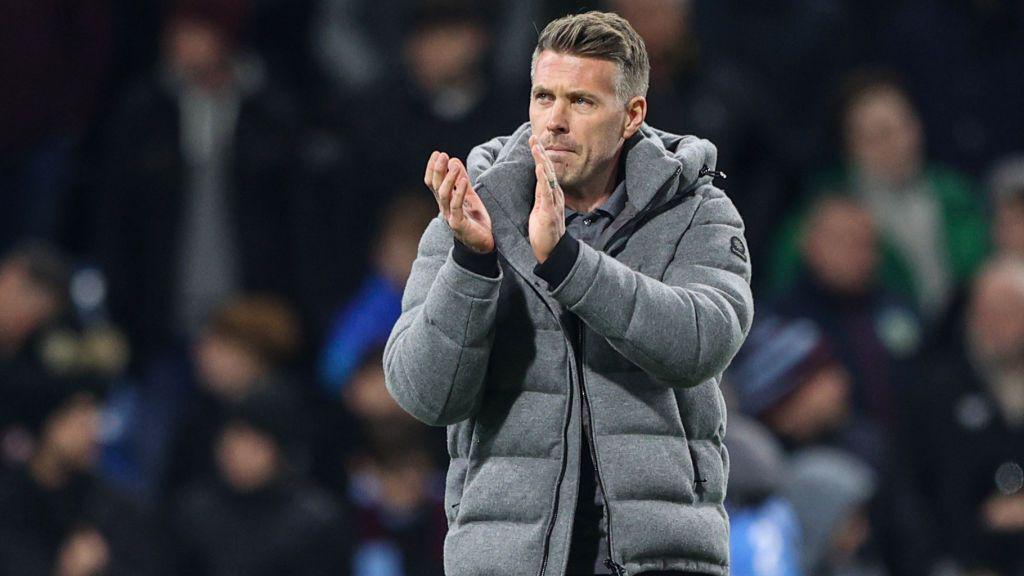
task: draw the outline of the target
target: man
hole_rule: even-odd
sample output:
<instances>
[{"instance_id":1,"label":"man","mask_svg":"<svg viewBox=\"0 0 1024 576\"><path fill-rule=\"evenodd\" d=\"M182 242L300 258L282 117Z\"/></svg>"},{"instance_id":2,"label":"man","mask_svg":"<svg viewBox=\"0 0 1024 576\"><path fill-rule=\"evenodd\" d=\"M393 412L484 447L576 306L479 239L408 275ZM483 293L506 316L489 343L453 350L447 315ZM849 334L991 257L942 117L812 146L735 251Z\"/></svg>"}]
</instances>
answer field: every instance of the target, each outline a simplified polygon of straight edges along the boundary
<instances>
[{"instance_id":1,"label":"man","mask_svg":"<svg viewBox=\"0 0 1024 576\"><path fill-rule=\"evenodd\" d=\"M928 354L925 378L911 388L913 395L907 402L920 409L908 412L906 431L921 486L926 488L934 510L941 552L969 573L1020 574L1024 571L1024 557L1019 553L1024 542L1024 347L1024 261L1013 256L998 256L985 264L973 282L962 322L965 330L958 349L938 348Z\"/></svg>"},{"instance_id":2,"label":"man","mask_svg":"<svg viewBox=\"0 0 1024 576\"><path fill-rule=\"evenodd\" d=\"M427 424L448 425L449 470L446 488L446 574L728 574L728 519L722 505L727 475L724 404L718 385L720 375L743 341L752 317L749 264L741 219L724 193L713 186L715 146L698 138L672 136L645 126L648 65L643 42L626 21L614 14L590 12L555 20L542 31L534 55L529 124L473 150L466 165L442 152L432 154L424 176L442 211L426 230L404 295L403 312L385 348L386 386L402 407Z\"/></svg>"}]
</instances>

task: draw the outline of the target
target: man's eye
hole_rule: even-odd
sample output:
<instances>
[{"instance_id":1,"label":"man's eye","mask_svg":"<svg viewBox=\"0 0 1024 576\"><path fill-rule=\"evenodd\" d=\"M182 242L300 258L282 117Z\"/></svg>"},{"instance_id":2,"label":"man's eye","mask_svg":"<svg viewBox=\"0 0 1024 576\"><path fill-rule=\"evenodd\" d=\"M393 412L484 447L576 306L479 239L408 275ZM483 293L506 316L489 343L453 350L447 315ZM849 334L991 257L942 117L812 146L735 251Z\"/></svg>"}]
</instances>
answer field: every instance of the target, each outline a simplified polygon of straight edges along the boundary
<instances>
[{"instance_id":1,"label":"man's eye","mask_svg":"<svg viewBox=\"0 0 1024 576\"><path fill-rule=\"evenodd\" d=\"M539 101L550 101L552 98L550 94L546 93L538 93L535 95L535 99Z\"/></svg>"},{"instance_id":2,"label":"man's eye","mask_svg":"<svg viewBox=\"0 0 1024 576\"><path fill-rule=\"evenodd\" d=\"M593 103L588 99L581 97L579 97L574 100L575 104L582 107L590 107Z\"/></svg>"}]
</instances>

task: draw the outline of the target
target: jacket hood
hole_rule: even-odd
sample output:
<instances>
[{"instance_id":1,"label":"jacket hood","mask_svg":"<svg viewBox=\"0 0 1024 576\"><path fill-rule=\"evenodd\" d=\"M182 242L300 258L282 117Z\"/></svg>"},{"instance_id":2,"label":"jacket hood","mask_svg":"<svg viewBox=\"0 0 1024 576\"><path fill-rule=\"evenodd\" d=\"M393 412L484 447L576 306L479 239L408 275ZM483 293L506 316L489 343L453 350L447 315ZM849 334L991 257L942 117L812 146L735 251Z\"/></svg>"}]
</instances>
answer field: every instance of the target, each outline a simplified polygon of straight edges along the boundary
<instances>
[{"instance_id":1,"label":"jacket hood","mask_svg":"<svg viewBox=\"0 0 1024 576\"><path fill-rule=\"evenodd\" d=\"M657 203L667 200L679 192L693 189L703 177L710 181L717 164L717 148L710 141L691 135L676 135L653 128L645 123L636 134L625 143L626 153L626 183L628 202L638 210L646 208L668 181L678 175L680 185L669 188ZM528 140L532 132L528 121L517 128L513 135L496 138L473 149L467 158L467 166L471 180L475 183L496 168L507 165L515 165L528 167L532 175L533 161L529 148ZM533 189L524 191L530 195L531 205Z\"/></svg>"}]
</instances>

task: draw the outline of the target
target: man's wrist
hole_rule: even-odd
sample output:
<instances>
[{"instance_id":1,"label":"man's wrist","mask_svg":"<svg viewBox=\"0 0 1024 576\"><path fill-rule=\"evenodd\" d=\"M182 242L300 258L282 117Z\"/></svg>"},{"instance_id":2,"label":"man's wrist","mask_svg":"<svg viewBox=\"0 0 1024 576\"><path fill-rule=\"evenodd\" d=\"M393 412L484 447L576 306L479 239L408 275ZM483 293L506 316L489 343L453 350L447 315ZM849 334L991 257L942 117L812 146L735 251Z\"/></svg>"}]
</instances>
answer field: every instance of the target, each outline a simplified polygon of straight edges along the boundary
<instances>
[{"instance_id":1,"label":"man's wrist","mask_svg":"<svg viewBox=\"0 0 1024 576\"><path fill-rule=\"evenodd\" d=\"M580 250L579 241L566 231L543 263L536 264L533 272L548 283L548 287L552 290L561 284L570 273L578 258Z\"/></svg>"},{"instance_id":2,"label":"man's wrist","mask_svg":"<svg viewBox=\"0 0 1024 576\"><path fill-rule=\"evenodd\" d=\"M499 274L499 269L497 259L497 251L493 250L487 253L480 253L473 250L458 240L454 238L453 255L453 259L458 265L467 270L482 276L493 278L497 278Z\"/></svg>"}]
</instances>

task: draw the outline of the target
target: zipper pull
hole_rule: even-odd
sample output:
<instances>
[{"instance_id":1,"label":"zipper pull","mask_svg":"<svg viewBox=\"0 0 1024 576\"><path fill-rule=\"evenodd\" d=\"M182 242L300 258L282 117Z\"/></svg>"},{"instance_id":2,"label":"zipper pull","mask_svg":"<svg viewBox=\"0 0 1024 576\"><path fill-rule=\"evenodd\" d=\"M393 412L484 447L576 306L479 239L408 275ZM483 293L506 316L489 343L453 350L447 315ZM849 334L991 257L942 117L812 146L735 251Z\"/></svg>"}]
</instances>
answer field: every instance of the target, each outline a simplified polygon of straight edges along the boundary
<instances>
[{"instance_id":1,"label":"zipper pull","mask_svg":"<svg viewBox=\"0 0 1024 576\"><path fill-rule=\"evenodd\" d=\"M724 172L717 170L710 170L707 165L703 165L698 174L698 178L710 175L714 179L719 178L723 180L727 180L727 176Z\"/></svg>"},{"instance_id":2,"label":"zipper pull","mask_svg":"<svg viewBox=\"0 0 1024 576\"><path fill-rule=\"evenodd\" d=\"M610 557L605 559L605 566L611 570L615 576L628 576L627 572L623 566L617 563Z\"/></svg>"}]
</instances>

